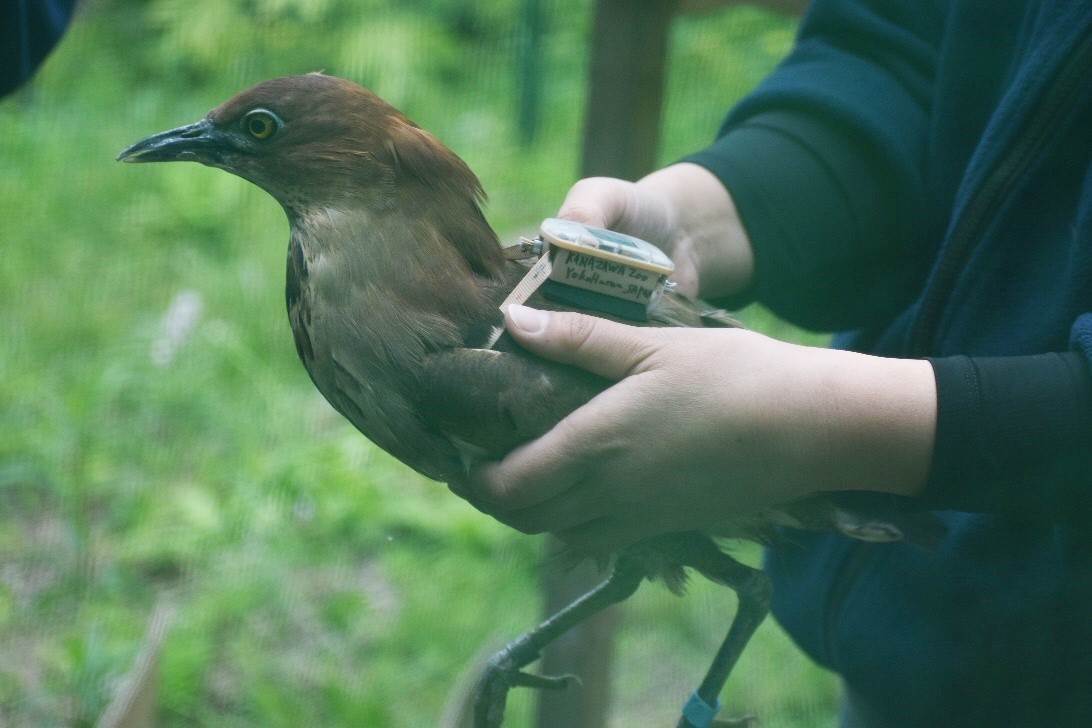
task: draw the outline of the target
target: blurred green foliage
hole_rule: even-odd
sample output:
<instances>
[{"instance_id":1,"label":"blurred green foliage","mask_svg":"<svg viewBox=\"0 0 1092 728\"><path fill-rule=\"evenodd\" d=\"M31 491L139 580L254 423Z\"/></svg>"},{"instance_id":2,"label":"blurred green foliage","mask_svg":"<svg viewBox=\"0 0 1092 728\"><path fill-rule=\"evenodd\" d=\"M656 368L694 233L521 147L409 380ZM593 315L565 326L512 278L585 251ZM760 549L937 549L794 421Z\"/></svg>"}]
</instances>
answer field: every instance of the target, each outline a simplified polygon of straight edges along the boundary
<instances>
[{"instance_id":1,"label":"blurred green foliage","mask_svg":"<svg viewBox=\"0 0 1092 728\"><path fill-rule=\"evenodd\" d=\"M544 0L541 132L530 146L518 143L515 106L521 14L515 0L466 3L449 0L88 0L74 27L30 87L0 103L0 210L5 221L5 261L0 270L0 695L0 725L92 725L130 666L156 602L176 606L161 663L160 717L166 726L435 726L486 646L497 646L539 617L540 541L508 531L376 450L328 408L297 363L283 312L283 257L288 228L276 203L239 179L190 165L121 166L111 162L118 150L146 134L194 120L232 93L263 78L320 69L369 85L467 158L492 196L487 215L507 240L555 211L578 167L591 9L588 0ZM725 109L770 69L791 43L792 22L745 7L675 23L661 158L666 162L709 141ZM619 648L614 725L668 724L723 633L734 602L723 591L698 583L685 600L648 586L628 606ZM772 623L766 624L724 696L732 708L761 715L766 726L811 726L832 720L833 680L801 658ZM747 320L780 337L804 336L758 311ZM515 697L510 726L528 726L530 697Z\"/></svg>"}]
</instances>

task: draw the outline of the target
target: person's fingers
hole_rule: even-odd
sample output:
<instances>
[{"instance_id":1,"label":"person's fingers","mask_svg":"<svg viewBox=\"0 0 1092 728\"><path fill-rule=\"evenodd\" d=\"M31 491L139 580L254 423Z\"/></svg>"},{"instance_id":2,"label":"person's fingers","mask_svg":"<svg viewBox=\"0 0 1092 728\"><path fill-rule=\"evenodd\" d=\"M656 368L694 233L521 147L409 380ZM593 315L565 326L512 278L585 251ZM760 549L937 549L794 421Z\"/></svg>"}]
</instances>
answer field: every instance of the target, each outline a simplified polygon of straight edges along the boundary
<instances>
[{"instance_id":1,"label":"person's fingers","mask_svg":"<svg viewBox=\"0 0 1092 728\"><path fill-rule=\"evenodd\" d=\"M484 501L473 491L469 485L466 476L457 480L450 481L447 485L451 493L464 500L473 507L484 514L492 516L495 509L492 505Z\"/></svg>"},{"instance_id":2,"label":"person's fingers","mask_svg":"<svg viewBox=\"0 0 1092 728\"><path fill-rule=\"evenodd\" d=\"M603 467L614 468L610 464L633 438L628 429L620 434L614 427L604 433L604 423L614 421L632 424L641 410L639 404L616 385L602 392L586 404L576 409L543 435L514 449L502 461L483 463L471 468L466 478L457 485L469 500L481 502L487 509L512 511L542 504L584 483L595 484L597 495L610 492L601 488L611 472L603 473Z\"/></svg>"},{"instance_id":3,"label":"person's fingers","mask_svg":"<svg viewBox=\"0 0 1092 728\"><path fill-rule=\"evenodd\" d=\"M632 183L618 179L605 177L593 177L579 180L570 189L558 212L557 217L595 227L613 229L625 213Z\"/></svg>"},{"instance_id":4,"label":"person's fingers","mask_svg":"<svg viewBox=\"0 0 1092 728\"><path fill-rule=\"evenodd\" d=\"M629 326L592 316L568 312L548 312L514 305L507 308L506 319L509 331L522 346L543 357L565 363L573 364L610 379L617 380L642 370L642 364L661 346L662 332L655 329Z\"/></svg>"},{"instance_id":5,"label":"person's fingers","mask_svg":"<svg viewBox=\"0 0 1092 728\"><path fill-rule=\"evenodd\" d=\"M502 461L485 463L472 467L460 487L466 491L469 500L481 502L486 509L500 511L518 510L545 502L567 491L580 480L580 464L588 459L588 441L572 431L571 415L539 438L514 449Z\"/></svg>"}]
</instances>

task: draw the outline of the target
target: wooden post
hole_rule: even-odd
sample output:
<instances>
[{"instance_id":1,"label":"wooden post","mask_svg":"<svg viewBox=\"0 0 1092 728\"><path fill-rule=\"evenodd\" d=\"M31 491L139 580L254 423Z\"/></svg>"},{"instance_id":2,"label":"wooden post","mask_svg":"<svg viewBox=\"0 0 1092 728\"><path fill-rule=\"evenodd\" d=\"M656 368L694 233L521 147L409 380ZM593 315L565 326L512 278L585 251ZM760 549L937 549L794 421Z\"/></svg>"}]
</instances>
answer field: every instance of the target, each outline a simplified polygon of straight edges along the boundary
<instances>
[{"instance_id":1,"label":"wooden post","mask_svg":"<svg viewBox=\"0 0 1092 728\"><path fill-rule=\"evenodd\" d=\"M592 42L581 176L610 176L634 180L653 170L657 156L669 28L675 3L669 0L598 0ZM610 683L614 636L620 617L616 606L573 629L546 650L542 662L543 674L575 674L581 678L583 686L558 692L540 692L537 704L537 728L601 728L605 726L610 700ZM546 573L546 613L553 614L606 576L588 562L568 574Z\"/></svg>"},{"instance_id":2,"label":"wooden post","mask_svg":"<svg viewBox=\"0 0 1092 728\"><path fill-rule=\"evenodd\" d=\"M634 180L653 170L658 146L669 28L675 4L672 0L599 0L593 32L581 176L611 176Z\"/></svg>"},{"instance_id":3,"label":"wooden post","mask_svg":"<svg viewBox=\"0 0 1092 728\"><path fill-rule=\"evenodd\" d=\"M593 31L581 176L608 176L634 180L654 170L657 158L670 25L676 12L698 13L733 4L735 0L598 0ZM536 728L603 728L607 719L614 635L619 621L619 607L613 607L569 632L546 650L542 662L542 674L574 674L582 678L582 687L538 694ZM546 573L546 614L553 614L606 577L589 563L567 574ZM757 4L782 12L802 12L808 0L758 0ZM551 541L550 548L558 548L558 542Z\"/></svg>"}]
</instances>

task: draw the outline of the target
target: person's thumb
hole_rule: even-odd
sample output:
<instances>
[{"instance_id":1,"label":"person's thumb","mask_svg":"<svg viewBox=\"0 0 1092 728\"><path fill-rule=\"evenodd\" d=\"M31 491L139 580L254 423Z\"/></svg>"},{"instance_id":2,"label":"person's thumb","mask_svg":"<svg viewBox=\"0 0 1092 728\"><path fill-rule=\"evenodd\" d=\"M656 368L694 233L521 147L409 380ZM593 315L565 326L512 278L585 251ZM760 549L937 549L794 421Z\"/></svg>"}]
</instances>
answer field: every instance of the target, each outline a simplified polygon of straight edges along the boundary
<instances>
[{"instance_id":1,"label":"person's thumb","mask_svg":"<svg viewBox=\"0 0 1092 728\"><path fill-rule=\"evenodd\" d=\"M548 312L519 305L510 305L506 313L507 329L521 345L540 356L560 362L573 364L605 377L617 380L637 372L662 343L658 330L629 326L592 316L570 312Z\"/></svg>"}]
</instances>

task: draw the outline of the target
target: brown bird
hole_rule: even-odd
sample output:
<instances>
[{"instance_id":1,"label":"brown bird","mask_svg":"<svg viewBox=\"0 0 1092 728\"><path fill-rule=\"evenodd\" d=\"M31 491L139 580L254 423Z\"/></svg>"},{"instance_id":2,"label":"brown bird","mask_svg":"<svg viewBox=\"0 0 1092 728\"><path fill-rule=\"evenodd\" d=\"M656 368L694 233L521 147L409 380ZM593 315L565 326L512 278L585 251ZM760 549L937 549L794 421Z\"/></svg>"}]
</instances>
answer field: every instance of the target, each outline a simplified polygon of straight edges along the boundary
<instances>
[{"instance_id":1,"label":"brown bird","mask_svg":"<svg viewBox=\"0 0 1092 728\"><path fill-rule=\"evenodd\" d=\"M476 176L453 152L370 91L341 78L313 74L265 81L236 95L195 123L154 135L127 148L117 158L129 162L194 161L229 171L263 188L283 206L290 224L286 289L288 314L299 357L319 390L334 407L372 441L418 472L445 483L465 472L468 461L499 458L519 444L534 439L611 384L600 377L530 355L505 335L488 349L489 334L504 323L498 306L529 270L526 262L508 260L482 212L483 190ZM709 532L673 534L650 539L616 554L612 573L598 588L495 654L480 683L474 714L477 728L500 726L507 692L514 684L553 688L566 680L520 673L552 639L590 615L629 596L645 578L659 578L678 590L687 566L735 590L739 600L737 614L713 664L677 725L692 728L708 725L721 688L746 643L768 611L769 583L762 572L740 564L716 547L713 537L773 541L777 525L837 531L858 539L886 541L910 536L927 545L938 538L939 521L887 507L850 506L835 497L813 497L721 525ZM737 326L728 314L677 294L665 294L644 326ZM567 308L536 293L528 304L547 309Z\"/></svg>"}]
</instances>

